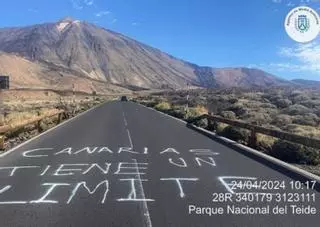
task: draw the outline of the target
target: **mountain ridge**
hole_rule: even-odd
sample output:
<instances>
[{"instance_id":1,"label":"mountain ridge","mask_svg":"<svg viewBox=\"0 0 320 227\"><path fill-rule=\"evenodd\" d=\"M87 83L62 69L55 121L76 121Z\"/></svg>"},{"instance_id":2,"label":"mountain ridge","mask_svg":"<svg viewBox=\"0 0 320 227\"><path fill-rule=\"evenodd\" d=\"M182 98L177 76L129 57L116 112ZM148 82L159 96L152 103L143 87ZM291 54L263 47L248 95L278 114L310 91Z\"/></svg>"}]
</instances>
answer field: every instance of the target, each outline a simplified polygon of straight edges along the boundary
<instances>
[{"instance_id":1,"label":"mountain ridge","mask_svg":"<svg viewBox=\"0 0 320 227\"><path fill-rule=\"evenodd\" d=\"M290 80L294 83L298 85L306 86L311 87L320 87L320 81L313 80L301 79L292 79L294 80Z\"/></svg>"},{"instance_id":2,"label":"mountain ridge","mask_svg":"<svg viewBox=\"0 0 320 227\"><path fill-rule=\"evenodd\" d=\"M48 23L33 25L25 27L8 28L0 29L0 51L11 54L18 55L33 62L42 64L57 71L66 71L72 75L97 80L108 83L147 88L161 88L165 87L178 88L182 88L191 85L201 87L228 87L239 86L243 87L258 86L266 86L287 85L291 84L291 82L280 79L273 75L257 69L241 68L220 68L204 67L179 59L156 48L150 46L119 33L82 21L68 17L60 20L54 23Z\"/></svg>"}]
</instances>

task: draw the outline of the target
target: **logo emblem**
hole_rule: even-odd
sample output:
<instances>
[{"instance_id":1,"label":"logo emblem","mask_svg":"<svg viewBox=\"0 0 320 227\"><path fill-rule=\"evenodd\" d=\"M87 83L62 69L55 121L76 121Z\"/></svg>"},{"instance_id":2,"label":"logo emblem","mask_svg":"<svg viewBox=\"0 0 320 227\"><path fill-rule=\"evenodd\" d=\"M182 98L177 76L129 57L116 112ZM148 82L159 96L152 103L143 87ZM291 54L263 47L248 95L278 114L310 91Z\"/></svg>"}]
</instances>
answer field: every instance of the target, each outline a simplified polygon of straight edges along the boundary
<instances>
[{"instance_id":1,"label":"logo emblem","mask_svg":"<svg viewBox=\"0 0 320 227\"><path fill-rule=\"evenodd\" d=\"M304 43L309 42L313 40L319 35L320 29L320 18L316 11L309 7L301 6L303 7L297 7L291 10L287 16L285 22L285 28L288 35L294 40L298 42Z\"/></svg>"},{"instance_id":2,"label":"logo emblem","mask_svg":"<svg viewBox=\"0 0 320 227\"><path fill-rule=\"evenodd\" d=\"M296 22L296 29L302 33L307 32L309 30L310 26L310 21L307 17L306 15L300 15L299 14L298 19Z\"/></svg>"}]
</instances>

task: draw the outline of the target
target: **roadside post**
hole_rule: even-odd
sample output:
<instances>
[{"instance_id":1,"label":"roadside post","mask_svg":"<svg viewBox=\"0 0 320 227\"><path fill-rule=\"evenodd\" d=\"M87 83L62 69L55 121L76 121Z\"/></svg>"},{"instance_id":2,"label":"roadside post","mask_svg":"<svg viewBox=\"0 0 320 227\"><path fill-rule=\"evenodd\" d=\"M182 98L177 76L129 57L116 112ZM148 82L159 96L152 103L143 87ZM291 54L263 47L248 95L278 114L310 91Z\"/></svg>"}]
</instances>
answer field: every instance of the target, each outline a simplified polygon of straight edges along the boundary
<instances>
[{"instance_id":1,"label":"roadside post","mask_svg":"<svg viewBox=\"0 0 320 227\"><path fill-rule=\"evenodd\" d=\"M1 87L0 88L0 126L4 125L4 110L3 106L4 108L3 101L3 93ZM3 151L4 149L4 135L0 135L0 151Z\"/></svg>"},{"instance_id":2,"label":"roadside post","mask_svg":"<svg viewBox=\"0 0 320 227\"><path fill-rule=\"evenodd\" d=\"M189 97L190 99L189 92L189 84L187 81L187 92L186 101L185 112L187 112L188 114L189 108Z\"/></svg>"},{"instance_id":3,"label":"roadside post","mask_svg":"<svg viewBox=\"0 0 320 227\"><path fill-rule=\"evenodd\" d=\"M4 149L4 136L0 135L0 151L3 151Z\"/></svg>"},{"instance_id":4,"label":"roadside post","mask_svg":"<svg viewBox=\"0 0 320 227\"><path fill-rule=\"evenodd\" d=\"M3 94L3 90L5 89L9 89L9 76L0 75L0 125L3 125L4 121L4 111Z\"/></svg>"},{"instance_id":5,"label":"roadside post","mask_svg":"<svg viewBox=\"0 0 320 227\"><path fill-rule=\"evenodd\" d=\"M4 110L3 97L3 93L1 87L0 88L0 126L3 125L4 125Z\"/></svg>"}]
</instances>

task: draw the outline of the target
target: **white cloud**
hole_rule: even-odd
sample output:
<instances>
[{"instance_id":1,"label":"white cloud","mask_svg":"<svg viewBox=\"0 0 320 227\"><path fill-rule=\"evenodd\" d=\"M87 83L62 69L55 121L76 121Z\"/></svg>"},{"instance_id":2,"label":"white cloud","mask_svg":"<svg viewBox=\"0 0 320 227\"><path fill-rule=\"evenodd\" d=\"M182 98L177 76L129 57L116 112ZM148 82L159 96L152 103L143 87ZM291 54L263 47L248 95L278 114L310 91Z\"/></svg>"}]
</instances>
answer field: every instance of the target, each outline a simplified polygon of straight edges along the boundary
<instances>
[{"instance_id":1,"label":"white cloud","mask_svg":"<svg viewBox=\"0 0 320 227\"><path fill-rule=\"evenodd\" d=\"M69 0L71 3L73 8L77 10L81 10L86 7L89 7L94 6L94 0Z\"/></svg>"},{"instance_id":2,"label":"white cloud","mask_svg":"<svg viewBox=\"0 0 320 227\"><path fill-rule=\"evenodd\" d=\"M111 13L110 11L101 11L97 13L95 13L96 18L97 17L100 17L105 16Z\"/></svg>"},{"instance_id":3,"label":"white cloud","mask_svg":"<svg viewBox=\"0 0 320 227\"><path fill-rule=\"evenodd\" d=\"M94 3L94 1L92 0L84 0L84 4L88 6L92 6Z\"/></svg>"},{"instance_id":4,"label":"white cloud","mask_svg":"<svg viewBox=\"0 0 320 227\"><path fill-rule=\"evenodd\" d=\"M78 0L70 0L71 3L73 8L77 10L82 10L83 8L83 7L80 1Z\"/></svg>"},{"instance_id":5,"label":"white cloud","mask_svg":"<svg viewBox=\"0 0 320 227\"><path fill-rule=\"evenodd\" d=\"M311 43L305 44L298 44L292 47L283 47L278 50L278 55L284 59L284 60L277 62L266 63L258 64L249 64L248 67L251 68L259 68L264 69L268 71L274 71L286 73L290 72L295 73L310 73L320 75L320 40Z\"/></svg>"},{"instance_id":6,"label":"white cloud","mask_svg":"<svg viewBox=\"0 0 320 227\"><path fill-rule=\"evenodd\" d=\"M132 22L132 26L139 26L141 24L138 22Z\"/></svg>"},{"instance_id":7,"label":"white cloud","mask_svg":"<svg viewBox=\"0 0 320 227\"><path fill-rule=\"evenodd\" d=\"M288 60L294 60L298 62L298 66L297 64L293 69L303 71L307 71L320 74L320 42L316 41L314 41L314 42L306 44L299 44L295 46L290 48L286 47L280 49L279 54L279 55L283 57L288 58Z\"/></svg>"},{"instance_id":8,"label":"white cloud","mask_svg":"<svg viewBox=\"0 0 320 227\"><path fill-rule=\"evenodd\" d=\"M119 20L115 18L116 19L113 19L111 23L113 24L117 22Z\"/></svg>"},{"instance_id":9,"label":"white cloud","mask_svg":"<svg viewBox=\"0 0 320 227\"><path fill-rule=\"evenodd\" d=\"M281 0L272 0L273 3L281 3L283 1Z\"/></svg>"}]
</instances>

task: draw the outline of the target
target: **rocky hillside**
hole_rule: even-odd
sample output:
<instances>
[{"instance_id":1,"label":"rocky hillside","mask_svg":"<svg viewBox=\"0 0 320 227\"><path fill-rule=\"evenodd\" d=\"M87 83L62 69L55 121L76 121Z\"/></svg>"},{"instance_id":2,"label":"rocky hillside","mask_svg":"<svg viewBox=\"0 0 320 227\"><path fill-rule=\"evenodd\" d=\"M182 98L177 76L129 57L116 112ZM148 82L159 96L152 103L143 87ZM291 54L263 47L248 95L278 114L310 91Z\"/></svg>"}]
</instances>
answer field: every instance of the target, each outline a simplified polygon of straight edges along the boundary
<instances>
[{"instance_id":1,"label":"rocky hillside","mask_svg":"<svg viewBox=\"0 0 320 227\"><path fill-rule=\"evenodd\" d=\"M95 80L89 78L76 76L73 72L59 67L55 68L49 66L49 65L31 61L22 57L11 54L0 52L0 74L9 75L10 77L10 86L15 89L24 88L36 90L46 89L70 91L74 90L92 94L93 93L101 93L105 94L110 93L127 93L131 91L117 85Z\"/></svg>"},{"instance_id":2,"label":"rocky hillside","mask_svg":"<svg viewBox=\"0 0 320 227\"><path fill-rule=\"evenodd\" d=\"M195 72L202 86L207 87L217 87L221 88L230 87L242 87L246 88L251 87L258 87L279 86L283 86L290 85L291 82L281 79L273 75L258 69L244 68L221 68L199 67L195 66Z\"/></svg>"}]
</instances>

